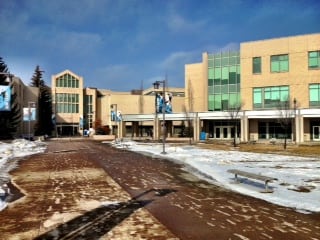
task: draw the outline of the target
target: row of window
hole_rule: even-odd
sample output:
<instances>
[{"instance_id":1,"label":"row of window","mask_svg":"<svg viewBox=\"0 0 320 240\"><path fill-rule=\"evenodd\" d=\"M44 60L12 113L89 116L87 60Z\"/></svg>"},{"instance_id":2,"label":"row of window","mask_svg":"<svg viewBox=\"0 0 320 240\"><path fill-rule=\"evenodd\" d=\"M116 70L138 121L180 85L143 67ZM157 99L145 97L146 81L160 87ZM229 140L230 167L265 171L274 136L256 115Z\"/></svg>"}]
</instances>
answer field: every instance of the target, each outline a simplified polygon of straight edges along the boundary
<instances>
[{"instance_id":1,"label":"row of window","mask_svg":"<svg viewBox=\"0 0 320 240\"><path fill-rule=\"evenodd\" d=\"M225 94L219 94L209 95L208 98L208 110L211 111L219 111L232 109L236 107L240 102L240 93L227 93Z\"/></svg>"},{"instance_id":2,"label":"row of window","mask_svg":"<svg viewBox=\"0 0 320 240\"><path fill-rule=\"evenodd\" d=\"M289 86L273 86L275 87L254 88L253 91L253 108L256 109L276 108L278 107L283 103L287 102L290 100L289 93ZM315 107L320 107L320 84L310 84L309 87L309 105Z\"/></svg>"},{"instance_id":3,"label":"row of window","mask_svg":"<svg viewBox=\"0 0 320 240\"><path fill-rule=\"evenodd\" d=\"M57 113L79 113L79 104L77 103L57 103L56 108Z\"/></svg>"},{"instance_id":4,"label":"row of window","mask_svg":"<svg viewBox=\"0 0 320 240\"><path fill-rule=\"evenodd\" d=\"M240 64L240 52L238 51L228 51L230 52L226 52L215 54L208 54L208 68L222 67L238 65Z\"/></svg>"},{"instance_id":5,"label":"row of window","mask_svg":"<svg viewBox=\"0 0 320 240\"><path fill-rule=\"evenodd\" d=\"M289 70L289 55L287 54L284 54L280 55L274 55L270 57L270 71L273 73L284 72L288 72ZM311 69L320 69L320 51L310 51L312 52L308 52L308 68ZM253 74L260 74L262 71L262 61L261 57L254 57L252 60L252 70Z\"/></svg>"},{"instance_id":6,"label":"row of window","mask_svg":"<svg viewBox=\"0 0 320 240\"><path fill-rule=\"evenodd\" d=\"M57 78L56 79L56 87L60 87L73 88L79 88L79 80L73 76L69 74L65 74Z\"/></svg>"},{"instance_id":7,"label":"row of window","mask_svg":"<svg viewBox=\"0 0 320 240\"><path fill-rule=\"evenodd\" d=\"M79 94L78 94L59 93L55 94L56 104L56 111L59 113L79 113Z\"/></svg>"},{"instance_id":8,"label":"row of window","mask_svg":"<svg viewBox=\"0 0 320 240\"><path fill-rule=\"evenodd\" d=\"M211 86L216 85L220 85L231 84L240 83L240 66L238 65L239 66L220 67L209 69L208 70L208 85Z\"/></svg>"}]
</instances>

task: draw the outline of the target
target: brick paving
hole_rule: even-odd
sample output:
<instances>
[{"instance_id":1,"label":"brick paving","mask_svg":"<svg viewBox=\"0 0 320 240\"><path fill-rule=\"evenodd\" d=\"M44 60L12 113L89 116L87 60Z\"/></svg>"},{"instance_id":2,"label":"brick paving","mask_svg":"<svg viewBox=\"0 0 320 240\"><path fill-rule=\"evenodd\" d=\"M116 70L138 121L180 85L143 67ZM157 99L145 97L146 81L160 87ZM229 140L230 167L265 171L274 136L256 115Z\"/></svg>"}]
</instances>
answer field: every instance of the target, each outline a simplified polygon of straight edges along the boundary
<instances>
[{"instance_id":1,"label":"brick paving","mask_svg":"<svg viewBox=\"0 0 320 240\"><path fill-rule=\"evenodd\" d=\"M184 166L162 159L157 159L125 150L112 148L107 144L86 140L88 141L71 141L67 142L55 141L48 142L48 151L20 161L19 168L11 173L13 183L19 187L25 196L10 204L8 208L0 212L0 232L2 239L195 239L300 239L320 239L320 214L302 214L288 208L281 207L256 199L231 192L202 180L184 170Z\"/></svg>"}]
</instances>

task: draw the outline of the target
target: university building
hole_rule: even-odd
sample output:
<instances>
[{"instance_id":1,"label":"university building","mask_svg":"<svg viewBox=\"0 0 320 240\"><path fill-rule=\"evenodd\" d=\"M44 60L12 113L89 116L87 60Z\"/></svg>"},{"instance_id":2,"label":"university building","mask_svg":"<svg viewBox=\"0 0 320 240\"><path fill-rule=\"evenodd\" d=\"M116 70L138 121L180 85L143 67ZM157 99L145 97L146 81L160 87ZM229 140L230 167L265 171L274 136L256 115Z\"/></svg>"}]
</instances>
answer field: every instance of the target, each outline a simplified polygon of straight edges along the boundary
<instances>
[{"instance_id":1,"label":"university building","mask_svg":"<svg viewBox=\"0 0 320 240\"><path fill-rule=\"evenodd\" d=\"M185 75L186 91L193 92L193 99L185 100L194 102L194 108L198 113L200 124L209 135L209 138L222 139L232 138L236 133L242 141L260 141L272 139L282 139L286 136L296 142L320 141L320 34L305 35L241 43L239 52L226 52L214 54L203 53L201 63L189 64L185 67ZM235 130L234 123L236 110L240 105L241 109L236 117L239 123ZM288 127L284 127L283 121L287 121Z\"/></svg>"},{"instance_id":2,"label":"university building","mask_svg":"<svg viewBox=\"0 0 320 240\"><path fill-rule=\"evenodd\" d=\"M215 53L202 52L202 62L185 64L185 88L170 88L165 80L159 82L166 83L157 90L151 86L146 89L133 90L129 92L116 92L106 89L99 89L92 87L86 87L84 79L72 71L67 70L52 76L51 83L53 98L53 110L55 117L56 127L54 135L61 136L68 136L83 135L85 129L94 129L97 134L102 134L103 130L108 129L108 133L117 137L128 137L133 138L150 137L156 140L161 139L163 133L168 138L186 137L192 135L195 141L207 139L229 140L235 138L242 142L280 140L286 138L296 143L313 142L320 141L320 34L301 35L241 43L239 51L230 51ZM169 113L156 112L157 96L162 94L164 98L169 93L173 111ZM163 127L165 121L165 132Z\"/></svg>"}]
</instances>

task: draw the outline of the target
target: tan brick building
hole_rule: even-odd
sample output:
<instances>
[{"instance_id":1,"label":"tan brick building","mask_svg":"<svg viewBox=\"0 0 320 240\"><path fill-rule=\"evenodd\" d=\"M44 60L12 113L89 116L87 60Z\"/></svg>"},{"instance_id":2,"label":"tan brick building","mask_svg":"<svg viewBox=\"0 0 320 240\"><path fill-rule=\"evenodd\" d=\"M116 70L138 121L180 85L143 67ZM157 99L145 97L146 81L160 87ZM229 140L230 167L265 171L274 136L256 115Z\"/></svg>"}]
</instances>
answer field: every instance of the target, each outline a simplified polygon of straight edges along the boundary
<instances>
[{"instance_id":1,"label":"tan brick building","mask_svg":"<svg viewBox=\"0 0 320 240\"><path fill-rule=\"evenodd\" d=\"M199 124L210 138L221 139L230 139L236 135L243 141L257 140L261 141L273 139L282 139L286 137L296 142L315 141L320 141L320 33L297 36L241 43L239 52L226 52L213 54L203 53L202 62L185 65L186 100L188 107L192 101L193 111L198 112ZM237 112L238 107L241 107L241 111ZM192 92L191 97L187 92ZM238 123L234 124L236 118Z\"/></svg>"}]
</instances>

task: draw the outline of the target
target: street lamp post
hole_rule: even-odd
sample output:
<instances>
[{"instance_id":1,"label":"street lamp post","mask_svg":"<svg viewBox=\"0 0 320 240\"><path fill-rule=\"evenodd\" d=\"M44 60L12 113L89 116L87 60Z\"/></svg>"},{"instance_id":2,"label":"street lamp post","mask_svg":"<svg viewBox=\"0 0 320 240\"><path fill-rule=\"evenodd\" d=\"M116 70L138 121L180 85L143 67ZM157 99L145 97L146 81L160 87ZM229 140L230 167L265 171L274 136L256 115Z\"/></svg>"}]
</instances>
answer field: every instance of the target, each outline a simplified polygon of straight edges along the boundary
<instances>
[{"instance_id":1,"label":"street lamp post","mask_svg":"<svg viewBox=\"0 0 320 240\"><path fill-rule=\"evenodd\" d=\"M293 132L294 130L294 139L293 139L296 144L297 137L296 132L297 128L296 130L296 115L297 101L295 97L293 101L294 109L294 122L293 120L294 127Z\"/></svg>"},{"instance_id":2,"label":"street lamp post","mask_svg":"<svg viewBox=\"0 0 320 240\"><path fill-rule=\"evenodd\" d=\"M35 106L35 102L28 102L28 132L29 142L31 139L31 126L30 122L31 124L32 115L31 108L34 108Z\"/></svg>"},{"instance_id":3,"label":"street lamp post","mask_svg":"<svg viewBox=\"0 0 320 240\"><path fill-rule=\"evenodd\" d=\"M162 138L163 149L162 154L166 154L165 148L166 130L165 113L165 90L166 80L161 80L163 81L157 81L153 83L154 89L159 89L160 84L162 84L163 88L162 93L162 106L161 106L163 118L162 135L163 135Z\"/></svg>"},{"instance_id":4,"label":"street lamp post","mask_svg":"<svg viewBox=\"0 0 320 240\"><path fill-rule=\"evenodd\" d=\"M117 108L117 104L111 104L111 108L116 110L113 110L114 114L113 117L115 118L111 119L116 122L117 130L116 138L120 137L119 136L119 131L118 127L119 129L118 125L117 112L118 111Z\"/></svg>"}]
</instances>

